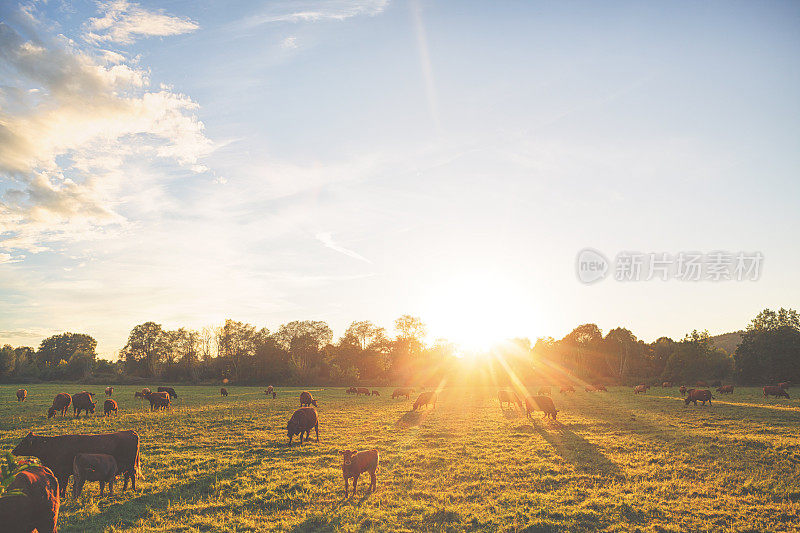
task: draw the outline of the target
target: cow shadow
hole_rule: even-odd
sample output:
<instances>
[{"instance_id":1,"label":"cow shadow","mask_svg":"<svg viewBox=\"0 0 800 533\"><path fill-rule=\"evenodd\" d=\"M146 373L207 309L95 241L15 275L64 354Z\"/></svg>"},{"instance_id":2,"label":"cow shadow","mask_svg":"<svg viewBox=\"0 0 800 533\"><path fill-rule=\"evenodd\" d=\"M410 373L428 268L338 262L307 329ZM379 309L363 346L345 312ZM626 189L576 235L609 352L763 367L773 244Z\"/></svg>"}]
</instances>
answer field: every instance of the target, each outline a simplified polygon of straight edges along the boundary
<instances>
[{"instance_id":1,"label":"cow shadow","mask_svg":"<svg viewBox=\"0 0 800 533\"><path fill-rule=\"evenodd\" d=\"M407 412L397 421L396 425L401 428L404 429L415 426L420 424L424 418L423 413L419 411L412 410Z\"/></svg>"},{"instance_id":2,"label":"cow shadow","mask_svg":"<svg viewBox=\"0 0 800 533\"><path fill-rule=\"evenodd\" d=\"M507 419L511 419L511 420L520 418L520 414L516 409L510 408L512 409L502 409L503 416Z\"/></svg>"},{"instance_id":3,"label":"cow shadow","mask_svg":"<svg viewBox=\"0 0 800 533\"><path fill-rule=\"evenodd\" d=\"M619 477L623 475L618 465L604 455L599 446L575 433L562 424L554 423L554 431L548 431L540 424L534 422L534 430L565 460L573 464L575 468L589 474Z\"/></svg>"}]
</instances>

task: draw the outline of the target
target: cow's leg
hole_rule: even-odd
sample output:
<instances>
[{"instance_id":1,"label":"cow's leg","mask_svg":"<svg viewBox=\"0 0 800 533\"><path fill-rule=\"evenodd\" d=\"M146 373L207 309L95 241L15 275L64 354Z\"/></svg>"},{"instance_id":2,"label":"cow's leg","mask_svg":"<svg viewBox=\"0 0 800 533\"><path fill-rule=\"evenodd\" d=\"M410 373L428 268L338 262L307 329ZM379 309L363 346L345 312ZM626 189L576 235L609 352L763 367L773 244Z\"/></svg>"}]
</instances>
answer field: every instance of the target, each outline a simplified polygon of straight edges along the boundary
<instances>
[{"instance_id":1,"label":"cow's leg","mask_svg":"<svg viewBox=\"0 0 800 533\"><path fill-rule=\"evenodd\" d=\"M69 480L71 474L72 474L71 470L66 472L62 472L58 473L54 472L55 477L56 477L59 484L60 494L61 498L64 499L67 493L67 487Z\"/></svg>"},{"instance_id":2,"label":"cow's leg","mask_svg":"<svg viewBox=\"0 0 800 533\"><path fill-rule=\"evenodd\" d=\"M318 421L316 425L315 423L316 439L317 443L319 443L319 438Z\"/></svg>"},{"instance_id":3,"label":"cow's leg","mask_svg":"<svg viewBox=\"0 0 800 533\"><path fill-rule=\"evenodd\" d=\"M102 497L104 492L105 486L105 481L102 480L99 482L100 486L100 497Z\"/></svg>"},{"instance_id":4,"label":"cow's leg","mask_svg":"<svg viewBox=\"0 0 800 533\"><path fill-rule=\"evenodd\" d=\"M305 432L301 431L299 435L300 442L301 446L303 443L303 433Z\"/></svg>"},{"instance_id":5,"label":"cow's leg","mask_svg":"<svg viewBox=\"0 0 800 533\"><path fill-rule=\"evenodd\" d=\"M108 483L109 489L109 495L113 495L113 486L115 481L115 477L112 477Z\"/></svg>"},{"instance_id":6,"label":"cow's leg","mask_svg":"<svg viewBox=\"0 0 800 533\"><path fill-rule=\"evenodd\" d=\"M373 492L376 490L376 474L375 470L371 470L373 471L370 471L371 481L370 491Z\"/></svg>"},{"instance_id":7,"label":"cow's leg","mask_svg":"<svg viewBox=\"0 0 800 533\"><path fill-rule=\"evenodd\" d=\"M357 488L357 482L359 478L360 474L356 473L353 479L353 496L355 496Z\"/></svg>"},{"instance_id":8,"label":"cow's leg","mask_svg":"<svg viewBox=\"0 0 800 533\"><path fill-rule=\"evenodd\" d=\"M345 488L345 499L347 499L349 495L348 494L348 478L346 477L344 478Z\"/></svg>"},{"instance_id":9,"label":"cow's leg","mask_svg":"<svg viewBox=\"0 0 800 533\"><path fill-rule=\"evenodd\" d=\"M81 478L81 479L76 478L74 481L73 488L73 498L76 498L81 495L85 480Z\"/></svg>"}]
</instances>

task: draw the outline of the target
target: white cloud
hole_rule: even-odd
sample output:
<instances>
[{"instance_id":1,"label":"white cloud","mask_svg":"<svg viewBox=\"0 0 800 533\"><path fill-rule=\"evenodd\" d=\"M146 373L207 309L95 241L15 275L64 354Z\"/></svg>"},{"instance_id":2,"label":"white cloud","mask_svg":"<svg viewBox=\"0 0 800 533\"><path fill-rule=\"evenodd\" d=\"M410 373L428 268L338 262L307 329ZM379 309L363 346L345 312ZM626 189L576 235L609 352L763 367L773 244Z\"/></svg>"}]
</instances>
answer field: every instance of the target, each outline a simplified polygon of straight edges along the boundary
<instances>
[{"instance_id":1,"label":"white cloud","mask_svg":"<svg viewBox=\"0 0 800 533\"><path fill-rule=\"evenodd\" d=\"M281 43L281 47L285 49L294 49L298 47L296 37L292 36L285 38Z\"/></svg>"},{"instance_id":2,"label":"white cloud","mask_svg":"<svg viewBox=\"0 0 800 533\"><path fill-rule=\"evenodd\" d=\"M324 246L349 257L354 258L368 263L372 262L356 252L346 248L340 245L334 241L331 232L320 232L315 235L315 238L321 242Z\"/></svg>"},{"instance_id":3,"label":"white cloud","mask_svg":"<svg viewBox=\"0 0 800 533\"><path fill-rule=\"evenodd\" d=\"M336 0L312 0L292 2L278 6L274 5L262 13L249 17L243 22L247 28L265 24L280 22L298 23L303 22L315 22L323 20L344 20L358 16L374 16L383 12L389 4L389 0L360 0L356 1Z\"/></svg>"},{"instance_id":4,"label":"white cloud","mask_svg":"<svg viewBox=\"0 0 800 533\"><path fill-rule=\"evenodd\" d=\"M123 0L114 1L100 4L100 9L104 16L91 18L87 24L88 31L84 37L88 41L97 43L102 42L113 42L125 44L131 44L139 38L155 36L161 37L189 33L199 28L197 23L189 19L168 15L160 11L156 12L148 11L137 4Z\"/></svg>"}]
</instances>

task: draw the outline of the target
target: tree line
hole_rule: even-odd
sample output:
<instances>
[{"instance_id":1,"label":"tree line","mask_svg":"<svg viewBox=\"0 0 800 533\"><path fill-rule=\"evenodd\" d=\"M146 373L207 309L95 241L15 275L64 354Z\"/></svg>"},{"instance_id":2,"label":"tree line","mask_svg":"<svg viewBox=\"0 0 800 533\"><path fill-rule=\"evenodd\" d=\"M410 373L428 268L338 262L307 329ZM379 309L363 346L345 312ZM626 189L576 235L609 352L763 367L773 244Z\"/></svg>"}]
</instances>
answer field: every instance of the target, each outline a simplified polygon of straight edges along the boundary
<instances>
[{"instance_id":1,"label":"tree line","mask_svg":"<svg viewBox=\"0 0 800 533\"><path fill-rule=\"evenodd\" d=\"M79 381L110 383L141 382L226 382L244 384L310 384L437 385L444 382L460 380L506 383L510 380L555 383L578 380L590 383L621 384L673 382L689 384L699 380L734 382L745 385L791 381L800 382L800 318L795 310L782 308L777 311L767 309L759 313L747 327L732 354L716 346L707 332L693 331L678 341L664 336L647 344L622 326L604 333L596 324L582 324L560 339L542 337L533 342L526 338L508 339L482 354L462 353L455 344L442 339L426 344L426 327L420 318L405 314L394 322L394 336L370 321L354 321L339 339L334 340L331 328L323 321L292 321L274 331L230 319L219 327L169 330L152 321L134 326L116 362L97 357L95 339L84 333L63 333L43 339L38 348L4 346L0 351L0 381Z\"/></svg>"}]
</instances>

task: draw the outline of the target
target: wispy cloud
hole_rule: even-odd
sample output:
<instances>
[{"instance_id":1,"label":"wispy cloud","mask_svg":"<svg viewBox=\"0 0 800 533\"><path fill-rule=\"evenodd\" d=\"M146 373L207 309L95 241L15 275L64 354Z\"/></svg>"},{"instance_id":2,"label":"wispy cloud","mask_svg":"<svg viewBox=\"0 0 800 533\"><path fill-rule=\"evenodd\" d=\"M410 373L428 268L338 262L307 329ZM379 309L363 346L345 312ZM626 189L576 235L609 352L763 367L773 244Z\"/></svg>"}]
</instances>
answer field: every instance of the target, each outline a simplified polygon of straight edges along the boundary
<instances>
[{"instance_id":1,"label":"wispy cloud","mask_svg":"<svg viewBox=\"0 0 800 533\"><path fill-rule=\"evenodd\" d=\"M124 0L117 0L100 4L101 17L91 18L87 24L87 31L84 37L88 41L96 43L105 42L112 42L124 44L130 44L141 38L157 36L162 37L189 33L198 29L199 25L190 19L166 14L162 11L155 12L145 9L138 4Z\"/></svg>"},{"instance_id":2,"label":"wispy cloud","mask_svg":"<svg viewBox=\"0 0 800 533\"><path fill-rule=\"evenodd\" d=\"M338 0L311 0L309 1L297 1L271 6L266 10L260 13L246 18L243 22L246 27L252 27L270 23L287 22L291 23L314 22L325 20L344 20L359 16L374 16L383 12L389 4L389 0L358 0L354 1Z\"/></svg>"},{"instance_id":3,"label":"wispy cloud","mask_svg":"<svg viewBox=\"0 0 800 533\"><path fill-rule=\"evenodd\" d=\"M315 238L321 242L326 247L352 258L369 263L373 262L354 251L344 247L335 242L331 233L329 232L320 232L315 235Z\"/></svg>"}]
</instances>

